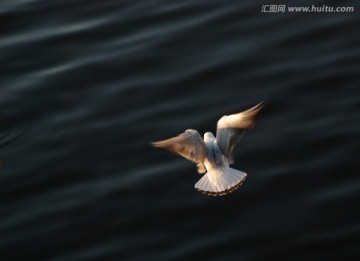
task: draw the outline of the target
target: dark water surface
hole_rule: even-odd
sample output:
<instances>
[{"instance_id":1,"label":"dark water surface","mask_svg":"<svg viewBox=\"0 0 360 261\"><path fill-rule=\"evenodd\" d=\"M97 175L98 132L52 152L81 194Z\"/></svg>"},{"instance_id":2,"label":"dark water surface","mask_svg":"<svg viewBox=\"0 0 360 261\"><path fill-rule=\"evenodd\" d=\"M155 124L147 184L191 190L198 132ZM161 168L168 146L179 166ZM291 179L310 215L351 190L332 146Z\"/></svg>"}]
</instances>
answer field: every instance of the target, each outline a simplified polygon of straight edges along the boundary
<instances>
[{"instance_id":1,"label":"dark water surface","mask_svg":"<svg viewBox=\"0 0 360 261\"><path fill-rule=\"evenodd\" d=\"M358 1L290 1L294 5L355 6L355 13L261 13L262 4L280 4L284 2L251 1L178 1L6 0L0 2L0 68L1 75L0 109L0 260L196 260L348 260L360 260L360 162L360 45ZM267 103L254 129L250 130L236 149L234 168L247 172L248 179L237 191L225 197L217 198L205 196L194 190L194 185L200 177L192 163L148 146L148 142L173 136L191 127L202 132L215 130L216 122L222 115L238 112L263 100Z\"/></svg>"}]
</instances>

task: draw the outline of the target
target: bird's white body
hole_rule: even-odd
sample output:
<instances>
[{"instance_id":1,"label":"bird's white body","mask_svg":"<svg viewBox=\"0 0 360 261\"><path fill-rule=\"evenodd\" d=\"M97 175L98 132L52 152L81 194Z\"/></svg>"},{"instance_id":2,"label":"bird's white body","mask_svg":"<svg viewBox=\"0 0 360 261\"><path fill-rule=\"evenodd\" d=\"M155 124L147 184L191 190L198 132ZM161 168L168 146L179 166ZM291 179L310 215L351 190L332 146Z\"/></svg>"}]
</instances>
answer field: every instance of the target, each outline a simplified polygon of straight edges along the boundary
<instances>
[{"instance_id":1,"label":"bird's white body","mask_svg":"<svg viewBox=\"0 0 360 261\"><path fill-rule=\"evenodd\" d=\"M211 132L204 133L204 139L207 149L207 155L204 161L204 164L207 171L205 175L195 184L195 188L199 191L205 194L214 196L219 195L224 195L235 190L239 186L240 186L245 179L247 174L229 167L229 163L225 155L224 156L219 147L216 139Z\"/></svg>"}]
</instances>

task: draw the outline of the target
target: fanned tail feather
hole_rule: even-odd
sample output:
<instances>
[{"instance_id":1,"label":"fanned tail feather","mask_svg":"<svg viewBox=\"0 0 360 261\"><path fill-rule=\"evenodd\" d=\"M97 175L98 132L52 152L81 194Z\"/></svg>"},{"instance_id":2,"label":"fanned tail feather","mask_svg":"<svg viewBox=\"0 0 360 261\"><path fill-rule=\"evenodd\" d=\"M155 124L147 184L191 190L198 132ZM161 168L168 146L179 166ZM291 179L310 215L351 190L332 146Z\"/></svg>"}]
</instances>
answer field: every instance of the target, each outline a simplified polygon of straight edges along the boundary
<instances>
[{"instance_id":1,"label":"fanned tail feather","mask_svg":"<svg viewBox=\"0 0 360 261\"><path fill-rule=\"evenodd\" d=\"M195 185L195 189L204 194L212 196L222 196L232 192L238 188L244 181L247 175L247 174L241 171L226 167L228 168L218 168L207 172Z\"/></svg>"}]
</instances>

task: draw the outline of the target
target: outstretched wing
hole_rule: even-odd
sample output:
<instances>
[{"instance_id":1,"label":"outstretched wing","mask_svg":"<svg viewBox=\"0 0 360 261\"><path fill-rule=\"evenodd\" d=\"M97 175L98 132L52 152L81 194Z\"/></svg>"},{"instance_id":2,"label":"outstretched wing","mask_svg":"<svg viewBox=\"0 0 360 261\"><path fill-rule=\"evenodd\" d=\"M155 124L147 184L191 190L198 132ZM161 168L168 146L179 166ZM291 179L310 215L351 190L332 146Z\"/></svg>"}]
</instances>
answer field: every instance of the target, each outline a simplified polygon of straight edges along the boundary
<instances>
[{"instance_id":1,"label":"outstretched wing","mask_svg":"<svg viewBox=\"0 0 360 261\"><path fill-rule=\"evenodd\" d=\"M207 149L203 139L200 135L197 130L188 129L183 133L175 137L168 139L151 143L151 145L155 147L164 149L176 154L180 155L196 163L198 168L198 173L205 173L206 169L204 165L204 161L206 156L206 151Z\"/></svg>"},{"instance_id":2,"label":"outstretched wing","mask_svg":"<svg viewBox=\"0 0 360 261\"><path fill-rule=\"evenodd\" d=\"M234 163L233 155L233 151L235 146L240 140L244 136L245 130L253 127L255 123L254 119L258 112L263 108L264 104L263 101L255 106L249 109L239 113L230 115L226 115L221 118L217 123L217 132L216 134L217 142L221 150L228 159L229 163L230 164Z\"/></svg>"}]
</instances>

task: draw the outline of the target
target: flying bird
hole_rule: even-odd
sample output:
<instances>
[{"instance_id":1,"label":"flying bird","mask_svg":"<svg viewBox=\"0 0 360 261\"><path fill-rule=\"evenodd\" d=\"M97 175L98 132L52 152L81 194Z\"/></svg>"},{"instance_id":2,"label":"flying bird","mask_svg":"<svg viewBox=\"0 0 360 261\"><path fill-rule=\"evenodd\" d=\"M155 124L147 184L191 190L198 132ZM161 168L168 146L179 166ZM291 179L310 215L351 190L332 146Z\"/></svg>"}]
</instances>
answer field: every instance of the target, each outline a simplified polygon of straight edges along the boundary
<instances>
[{"instance_id":1,"label":"flying bird","mask_svg":"<svg viewBox=\"0 0 360 261\"><path fill-rule=\"evenodd\" d=\"M197 130L192 129L188 129L183 133L175 137L168 139L151 143L152 146L163 149L182 156L196 164L198 173L204 174L200 180L195 185L195 189L204 194L212 196L222 196L234 191L243 183L247 175L247 173L228 167L234 163L233 154L235 146L243 136L246 129L252 128L255 123L255 117L265 104L262 102L247 110L235 114L222 116L217 123L216 137L210 132L206 132L203 139Z\"/></svg>"}]
</instances>

